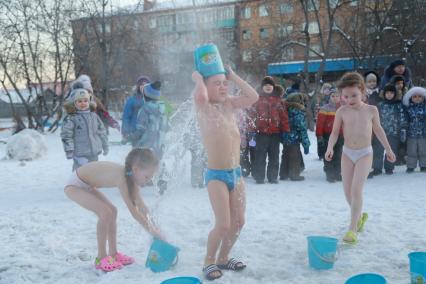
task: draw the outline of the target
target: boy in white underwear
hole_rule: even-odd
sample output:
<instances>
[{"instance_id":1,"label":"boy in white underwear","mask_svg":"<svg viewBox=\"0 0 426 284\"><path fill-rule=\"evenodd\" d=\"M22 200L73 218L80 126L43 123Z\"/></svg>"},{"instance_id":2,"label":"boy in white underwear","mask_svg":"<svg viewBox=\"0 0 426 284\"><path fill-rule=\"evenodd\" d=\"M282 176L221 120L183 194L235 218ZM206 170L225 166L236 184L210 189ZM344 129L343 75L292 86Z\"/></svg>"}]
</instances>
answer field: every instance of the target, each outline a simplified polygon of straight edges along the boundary
<instances>
[{"instance_id":1,"label":"boy in white underwear","mask_svg":"<svg viewBox=\"0 0 426 284\"><path fill-rule=\"evenodd\" d=\"M346 199L351 209L351 218L349 230L344 236L343 241L350 244L355 244L357 241L357 232L361 232L368 217L368 213L362 213L363 194L363 187L372 165L372 153L371 140L373 132L384 147L386 151L387 159L391 162L395 162L395 155L392 151L380 122L379 115L377 108L363 102L362 98L366 91L365 83L362 76L355 72L345 73L338 84L338 88L347 103L337 110L325 157L329 162L333 156L333 148L338 138L340 129L343 125L344 144L341 164L341 168L344 190Z\"/></svg>"}]
</instances>

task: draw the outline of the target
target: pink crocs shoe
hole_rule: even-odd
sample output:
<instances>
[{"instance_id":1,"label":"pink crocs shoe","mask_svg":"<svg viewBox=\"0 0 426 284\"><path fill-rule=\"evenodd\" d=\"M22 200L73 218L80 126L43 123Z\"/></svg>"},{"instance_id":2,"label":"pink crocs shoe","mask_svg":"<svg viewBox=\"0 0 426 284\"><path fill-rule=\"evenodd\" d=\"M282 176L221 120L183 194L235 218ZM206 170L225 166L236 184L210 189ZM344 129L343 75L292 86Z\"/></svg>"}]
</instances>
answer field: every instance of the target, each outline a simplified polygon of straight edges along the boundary
<instances>
[{"instance_id":1,"label":"pink crocs shoe","mask_svg":"<svg viewBox=\"0 0 426 284\"><path fill-rule=\"evenodd\" d=\"M134 258L129 256L127 256L119 252L117 252L117 254L115 256L115 260L123 265L129 265L133 263L134 263Z\"/></svg>"},{"instance_id":2,"label":"pink crocs shoe","mask_svg":"<svg viewBox=\"0 0 426 284\"><path fill-rule=\"evenodd\" d=\"M95 263L95 268L98 269L102 270L106 272L110 272L116 270L116 269L120 269L122 268L122 264L114 259L114 258L110 256L107 256L103 258L99 260L100 259L96 258Z\"/></svg>"}]
</instances>

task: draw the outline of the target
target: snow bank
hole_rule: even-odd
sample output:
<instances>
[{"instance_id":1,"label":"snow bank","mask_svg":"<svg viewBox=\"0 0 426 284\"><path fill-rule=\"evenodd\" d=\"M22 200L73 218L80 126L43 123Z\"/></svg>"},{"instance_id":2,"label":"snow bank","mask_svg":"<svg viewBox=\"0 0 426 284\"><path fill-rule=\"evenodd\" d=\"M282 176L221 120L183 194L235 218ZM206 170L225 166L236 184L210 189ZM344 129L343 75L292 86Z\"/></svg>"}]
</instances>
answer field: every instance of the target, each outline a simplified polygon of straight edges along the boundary
<instances>
[{"instance_id":1,"label":"snow bank","mask_svg":"<svg viewBox=\"0 0 426 284\"><path fill-rule=\"evenodd\" d=\"M46 154L47 150L46 142L44 136L38 132L32 129L25 129L20 132L14 135L9 138L7 143L6 152L7 158L17 160L32 160L40 157Z\"/></svg>"}]
</instances>

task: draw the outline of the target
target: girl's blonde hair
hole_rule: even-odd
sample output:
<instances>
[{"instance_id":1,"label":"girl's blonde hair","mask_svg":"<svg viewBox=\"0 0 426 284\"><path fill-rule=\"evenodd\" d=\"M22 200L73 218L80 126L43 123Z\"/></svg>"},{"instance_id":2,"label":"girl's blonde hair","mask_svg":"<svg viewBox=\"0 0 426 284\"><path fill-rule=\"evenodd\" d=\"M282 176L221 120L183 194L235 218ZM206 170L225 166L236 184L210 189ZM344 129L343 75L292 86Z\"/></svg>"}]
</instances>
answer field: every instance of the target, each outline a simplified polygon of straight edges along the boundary
<instances>
[{"instance_id":1,"label":"girl's blonde hair","mask_svg":"<svg viewBox=\"0 0 426 284\"><path fill-rule=\"evenodd\" d=\"M135 183L132 177L133 176L132 167L136 166L142 169L146 169L152 167L157 167L159 164L159 160L152 150L148 148L135 148L130 151L125 160L125 177L129 195L133 203L135 204L136 196Z\"/></svg>"},{"instance_id":2,"label":"girl's blonde hair","mask_svg":"<svg viewBox=\"0 0 426 284\"><path fill-rule=\"evenodd\" d=\"M365 92L366 88L366 87L363 76L357 72L349 72L344 74L337 84L337 88L341 91L343 88L356 86L360 88L363 93Z\"/></svg>"}]
</instances>

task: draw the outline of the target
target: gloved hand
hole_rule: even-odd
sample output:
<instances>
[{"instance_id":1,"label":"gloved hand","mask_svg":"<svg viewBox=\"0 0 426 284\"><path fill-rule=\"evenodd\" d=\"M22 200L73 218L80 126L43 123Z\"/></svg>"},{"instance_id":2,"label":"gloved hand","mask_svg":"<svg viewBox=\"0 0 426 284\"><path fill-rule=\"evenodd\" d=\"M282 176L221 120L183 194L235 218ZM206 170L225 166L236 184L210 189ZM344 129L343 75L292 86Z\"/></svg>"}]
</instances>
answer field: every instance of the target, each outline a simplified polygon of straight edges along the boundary
<instances>
[{"instance_id":1,"label":"gloved hand","mask_svg":"<svg viewBox=\"0 0 426 284\"><path fill-rule=\"evenodd\" d=\"M401 129L400 134L400 141L403 143L405 143L407 139L406 129Z\"/></svg>"},{"instance_id":2,"label":"gloved hand","mask_svg":"<svg viewBox=\"0 0 426 284\"><path fill-rule=\"evenodd\" d=\"M309 154L309 145L303 145L304 150L304 154L307 155Z\"/></svg>"},{"instance_id":3,"label":"gloved hand","mask_svg":"<svg viewBox=\"0 0 426 284\"><path fill-rule=\"evenodd\" d=\"M108 154L109 150L108 148L104 148L103 151L103 155L106 156Z\"/></svg>"},{"instance_id":4,"label":"gloved hand","mask_svg":"<svg viewBox=\"0 0 426 284\"><path fill-rule=\"evenodd\" d=\"M66 158L68 159L72 159L74 154L73 151L66 151Z\"/></svg>"},{"instance_id":5,"label":"gloved hand","mask_svg":"<svg viewBox=\"0 0 426 284\"><path fill-rule=\"evenodd\" d=\"M249 140L248 144L250 147L254 147L256 146L256 142L255 138L256 134L255 132L252 132L248 133L248 140Z\"/></svg>"}]
</instances>

